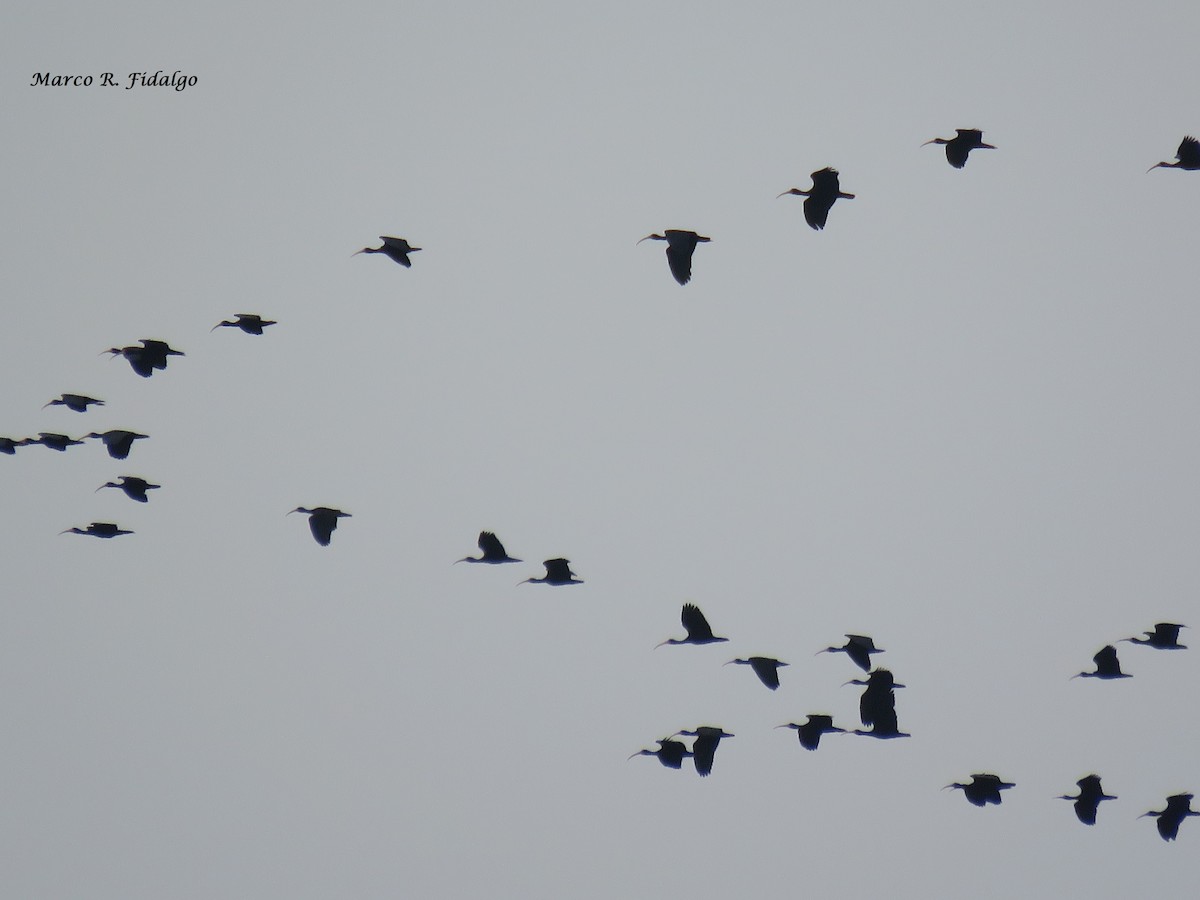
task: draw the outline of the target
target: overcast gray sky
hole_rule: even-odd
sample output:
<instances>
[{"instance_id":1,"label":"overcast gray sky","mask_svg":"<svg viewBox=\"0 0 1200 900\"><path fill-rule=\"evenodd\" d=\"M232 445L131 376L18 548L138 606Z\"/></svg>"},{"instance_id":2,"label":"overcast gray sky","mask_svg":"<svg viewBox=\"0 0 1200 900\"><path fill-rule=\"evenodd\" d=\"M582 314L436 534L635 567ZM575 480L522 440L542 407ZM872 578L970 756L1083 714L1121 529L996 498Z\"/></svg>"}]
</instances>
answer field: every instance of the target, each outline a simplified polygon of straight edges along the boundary
<instances>
[{"instance_id":1,"label":"overcast gray sky","mask_svg":"<svg viewBox=\"0 0 1200 900\"><path fill-rule=\"evenodd\" d=\"M95 441L60 454L36 445L1 459L5 592L0 607L0 836L8 894L27 898L634 897L795 892L906 897L1132 897L1154 885L1185 892L1196 883L1200 822L1166 845L1142 813L1200 785L1197 649L1175 654L1119 644L1126 681L1070 680L1102 645L1170 620L1200 627L1196 226L1200 173L1147 169L1197 130L1194 4L752 3L267 4L190 6L10 3L2 30L5 110L0 436L129 428L151 435L118 463ZM901 742L831 736L812 754L777 725L823 710L856 727L858 670L842 655L812 655L848 631L874 635L897 678ZM672 732L707 722L731 730L708 779L627 755ZM775 195L834 165L847 192L820 233L805 226L801 198ZM667 227L708 234L686 288L672 281L660 243L635 241ZM101 350L159 337L188 354L147 380ZM1117 796L1088 829L1057 796L1093 770ZM976 809L941 786L984 770L1017 782L999 808ZM727 645L651 648L676 635L682 602L697 602ZM993 145L957 172L928 139L976 126ZM349 510L328 549L313 542L296 505ZM522 564L452 567L491 529ZM410 270L354 251L396 234L423 248ZM753 653L790 661L774 694L728 659ZM516 585L557 555L569 557L582 586ZM124 473L163 484L145 506L97 486ZM29 86L34 73L116 75L117 88ZM279 320L262 338L210 327L237 311ZM196 75L188 89L125 87L131 72ZM107 542L57 532L109 520L137 533ZM67 390L108 401L85 415L41 405Z\"/></svg>"}]
</instances>

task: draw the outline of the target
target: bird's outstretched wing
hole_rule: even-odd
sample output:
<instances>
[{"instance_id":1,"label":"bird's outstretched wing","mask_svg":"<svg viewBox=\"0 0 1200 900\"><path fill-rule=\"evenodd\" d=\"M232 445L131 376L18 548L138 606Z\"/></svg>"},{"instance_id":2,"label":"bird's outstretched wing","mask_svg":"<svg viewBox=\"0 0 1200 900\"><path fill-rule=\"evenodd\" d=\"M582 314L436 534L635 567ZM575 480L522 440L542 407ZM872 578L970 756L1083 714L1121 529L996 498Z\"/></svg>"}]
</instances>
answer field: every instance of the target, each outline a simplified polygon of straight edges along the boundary
<instances>
[{"instance_id":1,"label":"bird's outstretched wing","mask_svg":"<svg viewBox=\"0 0 1200 900\"><path fill-rule=\"evenodd\" d=\"M684 604L682 608L681 619L683 626L687 632L688 640L710 639L714 636L710 626L701 610L693 604Z\"/></svg>"}]
</instances>

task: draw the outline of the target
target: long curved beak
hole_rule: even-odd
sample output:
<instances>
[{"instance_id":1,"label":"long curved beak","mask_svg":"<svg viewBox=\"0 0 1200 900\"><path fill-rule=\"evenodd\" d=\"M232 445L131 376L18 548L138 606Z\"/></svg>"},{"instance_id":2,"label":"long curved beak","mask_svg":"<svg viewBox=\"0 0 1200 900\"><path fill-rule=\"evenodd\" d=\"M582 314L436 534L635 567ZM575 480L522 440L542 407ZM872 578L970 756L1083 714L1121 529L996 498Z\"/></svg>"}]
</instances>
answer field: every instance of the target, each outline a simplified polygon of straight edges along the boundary
<instances>
[{"instance_id":1,"label":"long curved beak","mask_svg":"<svg viewBox=\"0 0 1200 900\"><path fill-rule=\"evenodd\" d=\"M635 243L635 246L651 238L653 236L647 235L649 236L644 237Z\"/></svg>"},{"instance_id":2,"label":"long curved beak","mask_svg":"<svg viewBox=\"0 0 1200 900\"><path fill-rule=\"evenodd\" d=\"M922 147L931 144L935 143L937 139L931 139L921 144Z\"/></svg>"}]
</instances>

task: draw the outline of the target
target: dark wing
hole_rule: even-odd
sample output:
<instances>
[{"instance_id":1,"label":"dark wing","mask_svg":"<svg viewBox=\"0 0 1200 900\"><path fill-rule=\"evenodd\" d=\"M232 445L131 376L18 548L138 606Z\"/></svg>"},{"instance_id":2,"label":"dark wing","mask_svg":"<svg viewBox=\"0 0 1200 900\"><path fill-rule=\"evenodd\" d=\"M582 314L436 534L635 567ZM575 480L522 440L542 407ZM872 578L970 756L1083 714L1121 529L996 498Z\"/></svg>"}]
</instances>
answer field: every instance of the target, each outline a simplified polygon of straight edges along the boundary
<instances>
[{"instance_id":1,"label":"dark wing","mask_svg":"<svg viewBox=\"0 0 1200 900\"><path fill-rule=\"evenodd\" d=\"M711 640L714 636L710 626L700 609L693 604L684 604L682 608L681 619L683 626L687 632L688 640Z\"/></svg>"},{"instance_id":2,"label":"dark wing","mask_svg":"<svg viewBox=\"0 0 1200 900\"><path fill-rule=\"evenodd\" d=\"M691 260L694 249L694 245L685 248L673 242L666 248L666 254L671 272L676 281L681 285L687 284L691 277Z\"/></svg>"},{"instance_id":3,"label":"dark wing","mask_svg":"<svg viewBox=\"0 0 1200 900\"><path fill-rule=\"evenodd\" d=\"M105 439L106 448L112 458L119 459L123 459L127 458L131 450L134 438L133 434L126 434L119 436L115 436L111 439Z\"/></svg>"},{"instance_id":4,"label":"dark wing","mask_svg":"<svg viewBox=\"0 0 1200 900\"><path fill-rule=\"evenodd\" d=\"M751 657L749 661L752 669L764 685L772 690L776 690L780 685L780 681L778 671L779 661L771 658L757 657Z\"/></svg>"},{"instance_id":5,"label":"dark wing","mask_svg":"<svg viewBox=\"0 0 1200 900\"><path fill-rule=\"evenodd\" d=\"M1107 645L1094 655L1093 659L1097 667L1097 672L1103 674L1120 674L1120 666L1115 646L1111 645Z\"/></svg>"},{"instance_id":6,"label":"dark wing","mask_svg":"<svg viewBox=\"0 0 1200 900\"><path fill-rule=\"evenodd\" d=\"M715 752L720 740L720 737L704 735L696 738L692 750L696 771L700 776L705 777L711 773L715 756Z\"/></svg>"},{"instance_id":7,"label":"dark wing","mask_svg":"<svg viewBox=\"0 0 1200 900\"><path fill-rule=\"evenodd\" d=\"M311 533L319 545L326 546L330 545L332 533L337 528L337 516L326 512L315 512L310 514L309 521Z\"/></svg>"},{"instance_id":8,"label":"dark wing","mask_svg":"<svg viewBox=\"0 0 1200 900\"><path fill-rule=\"evenodd\" d=\"M1185 136L1179 146L1177 153L1177 160L1186 167L1193 168L1200 168L1200 141L1191 136Z\"/></svg>"},{"instance_id":9,"label":"dark wing","mask_svg":"<svg viewBox=\"0 0 1200 900\"><path fill-rule=\"evenodd\" d=\"M1179 631L1183 626L1177 624L1165 623L1157 623L1153 634L1154 640L1165 645L1175 645L1178 641Z\"/></svg>"},{"instance_id":10,"label":"dark wing","mask_svg":"<svg viewBox=\"0 0 1200 900\"><path fill-rule=\"evenodd\" d=\"M865 643L855 640L855 636L849 636L851 639L846 645L844 649L851 660L860 668L865 672L870 670L871 665L870 656L868 645L873 646L868 637Z\"/></svg>"},{"instance_id":11,"label":"dark wing","mask_svg":"<svg viewBox=\"0 0 1200 900\"><path fill-rule=\"evenodd\" d=\"M822 230L826 225L827 217L832 205L833 199L816 194L815 192L804 200L803 208L806 221L814 230Z\"/></svg>"},{"instance_id":12,"label":"dark wing","mask_svg":"<svg viewBox=\"0 0 1200 900\"><path fill-rule=\"evenodd\" d=\"M1081 792L1080 797L1074 801L1074 809L1079 821L1086 825L1095 825L1096 821L1099 801L1098 798L1090 797L1085 795Z\"/></svg>"},{"instance_id":13,"label":"dark wing","mask_svg":"<svg viewBox=\"0 0 1200 900\"><path fill-rule=\"evenodd\" d=\"M485 531L480 533L478 541L478 546L482 553L484 561L490 562L495 561L500 562L508 558L505 549L494 533Z\"/></svg>"},{"instance_id":14,"label":"dark wing","mask_svg":"<svg viewBox=\"0 0 1200 900\"><path fill-rule=\"evenodd\" d=\"M569 568L569 561L564 558L557 558L555 559L545 560L544 564L547 572L546 579L552 582L566 582L571 580L572 574Z\"/></svg>"},{"instance_id":15,"label":"dark wing","mask_svg":"<svg viewBox=\"0 0 1200 900\"><path fill-rule=\"evenodd\" d=\"M951 166L961 169L965 166L972 146L963 139L962 133L960 130L960 137L953 140L946 144L945 149L947 160Z\"/></svg>"}]
</instances>

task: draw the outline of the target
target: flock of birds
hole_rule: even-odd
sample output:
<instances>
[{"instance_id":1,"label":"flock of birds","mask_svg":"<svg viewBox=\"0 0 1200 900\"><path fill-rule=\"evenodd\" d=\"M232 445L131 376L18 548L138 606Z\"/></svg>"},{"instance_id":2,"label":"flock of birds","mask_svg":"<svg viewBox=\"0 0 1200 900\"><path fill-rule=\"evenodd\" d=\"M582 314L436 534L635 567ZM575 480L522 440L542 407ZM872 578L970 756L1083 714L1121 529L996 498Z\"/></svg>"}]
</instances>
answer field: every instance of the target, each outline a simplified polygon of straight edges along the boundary
<instances>
[{"instance_id":1,"label":"flock of birds","mask_svg":"<svg viewBox=\"0 0 1200 900\"><path fill-rule=\"evenodd\" d=\"M904 688L887 668L873 668L872 656L883 652L868 635L847 634L844 645L827 647L817 653L844 653L867 677L845 682L863 687L859 707L862 730L836 726L830 713L813 711L803 722L788 722L775 727L796 730L801 747L815 752L825 734L853 734L888 740L911 737L899 729L894 690ZM666 768L680 769L689 757L700 777L710 775L720 741L736 736L719 726L701 725L657 739L655 749L640 749L629 757L653 756ZM12 455L22 446L41 445L61 453L90 439L100 440L111 458L125 461L136 442L149 436L122 428L72 438L64 433L47 431L25 438L0 437L0 452ZM828 166L812 173L810 189L791 188L777 196L802 195L805 220L815 231L824 229L835 201L856 197L841 190L838 171ZM691 280L693 254L698 245L712 240L691 230L669 229L640 239L666 242L667 263L675 280L682 286ZM125 359L137 375L147 378L167 368L169 358L185 354L159 339L141 339L137 344L107 349L104 353ZM953 782L944 788L961 790L970 803L981 806L1001 804L1002 792L1016 786L993 773L974 773L969 782ZM1094 826L1101 801L1118 799L1104 791L1099 775L1091 774L1077 780L1078 794L1059 797L1073 802L1078 821ZM681 618L686 636L666 639L658 645L703 645L726 642L727 638L715 635L702 611L693 604L683 604ZM972 150L997 148L983 141L979 129L958 129L954 138L935 138L923 144L943 145L949 165L963 169ZM1142 814L1155 817L1163 840L1174 840L1185 817L1200 815L1191 808L1192 794L1182 793L1167 797L1164 809ZM289 512L307 515L312 536L319 545L328 547L340 520L352 514L329 506L297 507ZM1120 639L1160 650L1186 650L1179 642L1180 623L1160 623L1142 636ZM750 655L724 664L749 666L764 686L773 691L780 687L780 669L789 664L776 658ZM499 564L523 562L509 554L495 534L484 530L478 537L479 556L462 558L456 562ZM1115 644L1108 644L1094 655L1095 671L1083 671L1072 677L1115 679L1132 677L1121 669ZM545 575L518 582L565 586L583 583L571 569L569 560L561 557L544 560ZM402 238L382 236L380 248L366 247L354 254L383 254L403 267L412 267L411 255L421 250ZM150 491L161 488L140 475L123 475L95 489L118 488L133 501L147 504ZM1174 162L1159 162L1148 171L1161 167L1200 171L1200 142L1188 135L1180 143ZM225 327L260 337L274 322L257 314L237 313L233 319L220 321L210 331ZM42 407L59 406L80 414L105 405L105 401L85 394L64 393ZM94 521L84 527L71 527L60 532L109 539L134 533L111 522ZM678 738L693 737L691 747Z\"/></svg>"}]
</instances>

